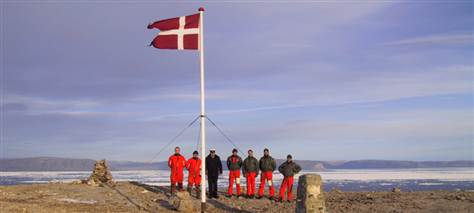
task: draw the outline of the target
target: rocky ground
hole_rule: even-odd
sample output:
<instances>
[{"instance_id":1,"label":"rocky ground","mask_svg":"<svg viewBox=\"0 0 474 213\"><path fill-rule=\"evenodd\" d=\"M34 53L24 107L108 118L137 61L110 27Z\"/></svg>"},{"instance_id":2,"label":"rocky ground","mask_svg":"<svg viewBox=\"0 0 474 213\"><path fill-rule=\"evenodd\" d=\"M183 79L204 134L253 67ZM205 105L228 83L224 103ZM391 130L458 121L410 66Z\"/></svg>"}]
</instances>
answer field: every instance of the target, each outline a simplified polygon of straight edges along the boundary
<instances>
[{"instance_id":1,"label":"rocky ground","mask_svg":"<svg viewBox=\"0 0 474 213\"><path fill-rule=\"evenodd\" d=\"M0 212L43 212L48 213L59 212L176 212L169 202L169 187L152 186L131 182L120 182L114 187L99 187L82 184L72 184L60 183L7 186L0 186ZM326 204L328 212L453 212L474 212L474 192L427 191L423 192L343 192L337 191L326 192ZM289 203L276 203L267 199L248 199L226 198L222 192L220 198L208 200L208 212L218 213L227 212L294 212L295 202ZM194 198L192 201L199 212L200 200Z\"/></svg>"}]
</instances>

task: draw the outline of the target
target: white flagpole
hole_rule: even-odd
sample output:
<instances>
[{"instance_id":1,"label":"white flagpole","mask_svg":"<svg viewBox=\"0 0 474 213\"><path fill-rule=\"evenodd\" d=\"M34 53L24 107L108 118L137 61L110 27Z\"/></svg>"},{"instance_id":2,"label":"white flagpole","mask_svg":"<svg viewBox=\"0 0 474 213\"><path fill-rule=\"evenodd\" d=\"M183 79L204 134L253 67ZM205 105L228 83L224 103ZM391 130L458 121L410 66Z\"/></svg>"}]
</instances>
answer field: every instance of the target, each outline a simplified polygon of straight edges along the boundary
<instances>
[{"instance_id":1,"label":"white flagpole","mask_svg":"<svg viewBox=\"0 0 474 213\"><path fill-rule=\"evenodd\" d=\"M199 44L200 66L200 91L201 111L200 118L201 152L201 192L201 212L205 212L206 206L206 178L205 151L206 151L205 146L206 139L205 130L205 98L204 63L204 47L203 36L204 38L203 31L203 20L204 8L199 8L200 17L199 28Z\"/></svg>"}]
</instances>

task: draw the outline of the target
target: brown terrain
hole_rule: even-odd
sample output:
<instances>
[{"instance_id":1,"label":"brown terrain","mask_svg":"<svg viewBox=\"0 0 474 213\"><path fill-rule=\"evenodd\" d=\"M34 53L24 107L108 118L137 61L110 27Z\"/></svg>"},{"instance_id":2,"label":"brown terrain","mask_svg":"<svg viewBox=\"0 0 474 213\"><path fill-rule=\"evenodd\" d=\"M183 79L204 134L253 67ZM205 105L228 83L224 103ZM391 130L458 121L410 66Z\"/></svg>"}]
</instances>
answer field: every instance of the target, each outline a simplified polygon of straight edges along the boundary
<instances>
[{"instance_id":1,"label":"brown terrain","mask_svg":"<svg viewBox=\"0 0 474 213\"><path fill-rule=\"evenodd\" d=\"M59 183L24 185L6 186L0 186L0 212L43 212L47 213L58 212L176 212L170 202L169 187L146 185L134 182L117 182L115 187L105 186L101 187L74 183ZM344 192L336 190L325 193L327 212L453 212L474 212L474 192L452 191L397 192ZM227 199L222 191L220 198L208 200L208 212L218 213L223 212L294 212L296 202L286 203L278 203L265 198L261 200L231 197ZM193 197L192 201L196 212L199 212L200 200Z\"/></svg>"}]
</instances>

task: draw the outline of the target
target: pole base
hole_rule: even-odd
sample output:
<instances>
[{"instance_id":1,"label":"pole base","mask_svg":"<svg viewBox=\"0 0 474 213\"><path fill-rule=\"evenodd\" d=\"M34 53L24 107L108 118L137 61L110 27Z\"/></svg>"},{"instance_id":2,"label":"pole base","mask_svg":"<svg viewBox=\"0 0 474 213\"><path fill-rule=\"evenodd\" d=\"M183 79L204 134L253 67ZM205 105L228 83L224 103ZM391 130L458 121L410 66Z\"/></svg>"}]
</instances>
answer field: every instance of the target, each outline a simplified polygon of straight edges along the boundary
<instances>
[{"instance_id":1,"label":"pole base","mask_svg":"<svg viewBox=\"0 0 474 213\"><path fill-rule=\"evenodd\" d=\"M206 203L205 202L201 202L201 213L204 213L206 210Z\"/></svg>"}]
</instances>

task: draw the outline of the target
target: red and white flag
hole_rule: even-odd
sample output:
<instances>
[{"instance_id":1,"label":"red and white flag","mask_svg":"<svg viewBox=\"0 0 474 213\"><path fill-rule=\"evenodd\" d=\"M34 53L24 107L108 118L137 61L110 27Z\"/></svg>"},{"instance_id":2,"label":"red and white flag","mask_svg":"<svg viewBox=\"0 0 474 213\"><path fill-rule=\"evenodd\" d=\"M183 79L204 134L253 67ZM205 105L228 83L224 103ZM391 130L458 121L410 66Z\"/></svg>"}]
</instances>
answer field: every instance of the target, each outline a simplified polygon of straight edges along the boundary
<instances>
[{"instance_id":1,"label":"red and white flag","mask_svg":"<svg viewBox=\"0 0 474 213\"><path fill-rule=\"evenodd\" d=\"M152 29L155 28L160 30L159 34L153 40L150 45L160 49L174 49L181 50L188 49L195 50L199 49L199 36L200 18L200 14L198 13L196 14L157 21L153 23L148 25L148 29Z\"/></svg>"}]
</instances>

